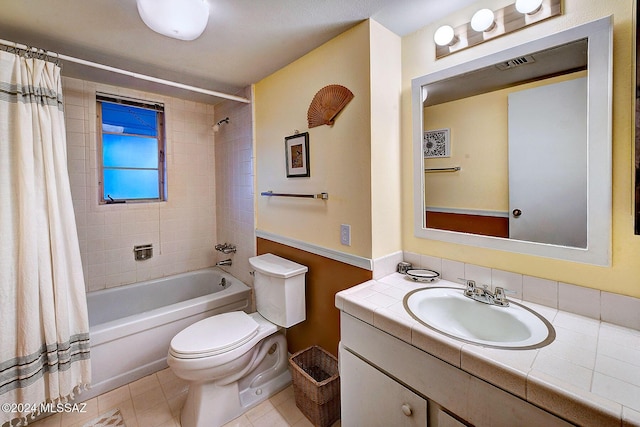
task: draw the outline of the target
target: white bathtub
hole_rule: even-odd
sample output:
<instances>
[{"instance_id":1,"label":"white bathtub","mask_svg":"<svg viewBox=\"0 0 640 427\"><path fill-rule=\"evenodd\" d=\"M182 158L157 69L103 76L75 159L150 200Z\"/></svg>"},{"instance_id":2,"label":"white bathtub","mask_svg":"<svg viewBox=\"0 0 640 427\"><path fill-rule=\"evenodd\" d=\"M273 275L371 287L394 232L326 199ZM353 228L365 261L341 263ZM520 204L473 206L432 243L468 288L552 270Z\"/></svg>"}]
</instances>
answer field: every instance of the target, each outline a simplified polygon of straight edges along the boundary
<instances>
[{"instance_id":1,"label":"white bathtub","mask_svg":"<svg viewBox=\"0 0 640 427\"><path fill-rule=\"evenodd\" d=\"M251 303L251 290L242 282L218 268L209 268L120 287L93 292L87 295L91 345L92 387L81 395L83 401L167 367L166 358L170 342L174 335L194 322L219 313L237 310L249 311ZM224 287L220 284L224 278Z\"/></svg>"}]
</instances>

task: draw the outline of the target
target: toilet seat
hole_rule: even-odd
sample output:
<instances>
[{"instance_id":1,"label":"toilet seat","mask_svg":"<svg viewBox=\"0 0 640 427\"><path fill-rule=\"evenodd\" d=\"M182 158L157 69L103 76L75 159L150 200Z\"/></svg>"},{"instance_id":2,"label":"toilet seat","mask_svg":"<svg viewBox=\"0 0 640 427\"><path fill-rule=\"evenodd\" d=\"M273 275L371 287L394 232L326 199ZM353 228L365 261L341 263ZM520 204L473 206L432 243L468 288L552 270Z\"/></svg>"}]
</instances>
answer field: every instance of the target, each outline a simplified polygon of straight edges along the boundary
<instances>
[{"instance_id":1,"label":"toilet seat","mask_svg":"<svg viewBox=\"0 0 640 427\"><path fill-rule=\"evenodd\" d=\"M228 352L241 346L254 338L258 333L259 325L252 317L241 311L235 311L216 315L199 321L178 333L172 340L170 344L170 353L180 359L194 359L208 357Z\"/></svg>"}]
</instances>

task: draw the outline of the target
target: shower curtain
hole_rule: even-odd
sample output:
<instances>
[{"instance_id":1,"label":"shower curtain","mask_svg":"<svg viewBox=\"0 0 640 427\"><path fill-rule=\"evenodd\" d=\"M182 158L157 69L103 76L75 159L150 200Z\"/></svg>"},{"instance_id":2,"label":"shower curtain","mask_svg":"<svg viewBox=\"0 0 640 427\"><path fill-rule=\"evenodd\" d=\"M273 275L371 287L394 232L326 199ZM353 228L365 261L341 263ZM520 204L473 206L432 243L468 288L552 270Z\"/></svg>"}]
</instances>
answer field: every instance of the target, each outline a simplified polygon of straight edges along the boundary
<instances>
[{"instance_id":1,"label":"shower curtain","mask_svg":"<svg viewBox=\"0 0 640 427\"><path fill-rule=\"evenodd\" d=\"M66 402L90 383L89 334L83 274L66 160L66 144L60 66L32 52L12 53L0 50L0 424L22 425L41 410L45 402L56 404Z\"/></svg>"}]
</instances>

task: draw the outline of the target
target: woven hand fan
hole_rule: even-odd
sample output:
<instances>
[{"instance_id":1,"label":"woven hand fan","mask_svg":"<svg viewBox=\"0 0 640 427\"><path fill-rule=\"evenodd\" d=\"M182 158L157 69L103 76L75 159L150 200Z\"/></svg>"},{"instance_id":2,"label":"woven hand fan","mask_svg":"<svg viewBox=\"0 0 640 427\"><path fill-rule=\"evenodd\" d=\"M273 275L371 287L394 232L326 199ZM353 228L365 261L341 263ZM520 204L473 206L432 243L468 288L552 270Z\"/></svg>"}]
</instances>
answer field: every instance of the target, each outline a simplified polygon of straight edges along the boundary
<instances>
[{"instance_id":1,"label":"woven hand fan","mask_svg":"<svg viewBox=\"0 0 640 427\"><path fill-rule=\"evenodd\" d=\"M308 120L309 128L311 128L325 124L328 125L333 125L335 118L338 114L354 96L352 92L344 86L338 85L328 85L319 90L314 97L309 107L307 116Z\"/></svg>"}]
</instances>

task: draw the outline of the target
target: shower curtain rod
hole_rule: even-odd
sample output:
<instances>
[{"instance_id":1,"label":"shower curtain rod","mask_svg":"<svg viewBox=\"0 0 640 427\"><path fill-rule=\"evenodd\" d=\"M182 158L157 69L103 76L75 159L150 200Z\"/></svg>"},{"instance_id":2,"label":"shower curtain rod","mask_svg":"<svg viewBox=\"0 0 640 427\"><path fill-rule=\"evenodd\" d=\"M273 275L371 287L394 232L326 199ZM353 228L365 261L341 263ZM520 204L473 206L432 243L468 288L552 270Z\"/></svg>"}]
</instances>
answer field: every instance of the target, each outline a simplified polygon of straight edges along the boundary
<instances>
[{"instance_id":1,"label":"shower curtain rod","mask_svg":"<svg viewBox=\"0 0 640 427\"><path fill-rule=\"evenodd\" d=\"M61 54L54 52L46 51L25 45L0 39L0 44L10 47L14 47L18 49L43 53L48 56L71 62L120 74L132 77L137 79L144 80L164 85L213 96L243 103L252 103L249 99L242 97L192 86L180 83L145 75L113 67Z\"/></svg>"}]
</instances>

